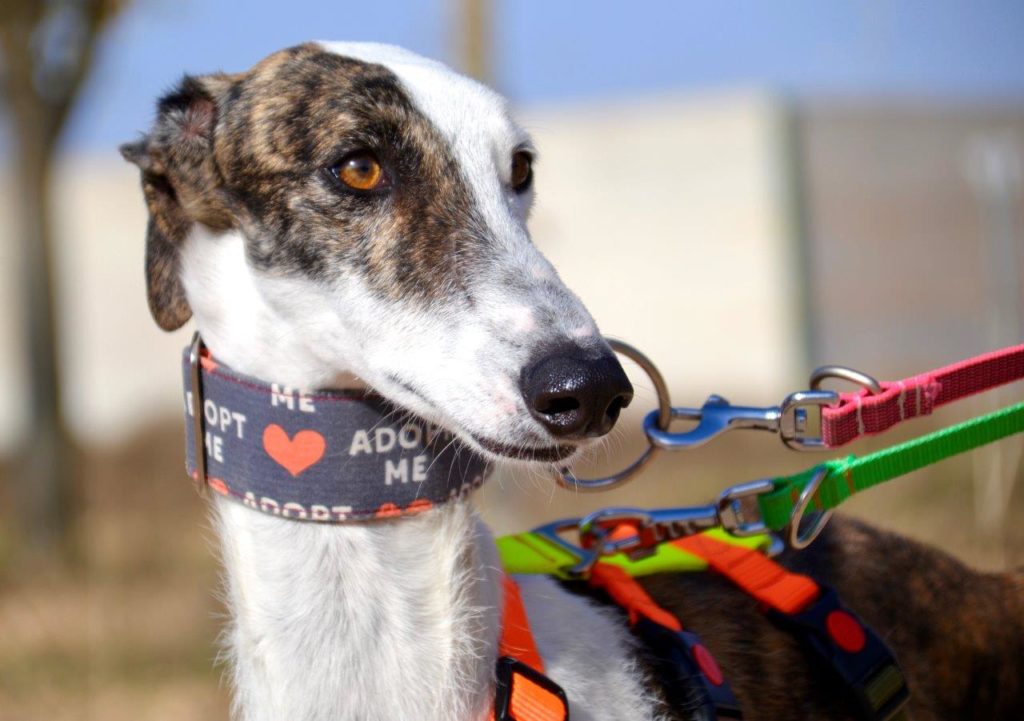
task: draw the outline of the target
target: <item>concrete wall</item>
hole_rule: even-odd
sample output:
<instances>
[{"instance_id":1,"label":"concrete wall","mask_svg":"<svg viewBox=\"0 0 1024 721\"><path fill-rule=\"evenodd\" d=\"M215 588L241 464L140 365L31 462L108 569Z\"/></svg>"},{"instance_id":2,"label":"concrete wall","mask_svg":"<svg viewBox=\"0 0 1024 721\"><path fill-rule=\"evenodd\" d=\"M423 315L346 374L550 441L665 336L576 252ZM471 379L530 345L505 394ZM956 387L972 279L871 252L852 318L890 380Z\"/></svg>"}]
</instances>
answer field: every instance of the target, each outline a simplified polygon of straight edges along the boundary
<instances>
[{"instance_id":1,"label":"concrete wall","mask_svg":"<svg viewBox=\"0 0 1024 721\"><path fill-rule=\"evenodd\" d=\"M811 353L816 362L850 363L884 376L907 375L998 346L1022 342L1024 329L1024 106L982 107L884 102L855 105L825 102L805 105L799 116L811 306Z\"/></svg>"},{"instance_id":2,"label":"concrete wall","mask_svg":"<svg viewBox=\"0 0 1024 721\"><path fill-rule=\"evenodd\" d=\"M137 172L112 150L109 157L75 157L67 159L57 177L59 255L57 267L59 320L62 336L61 366L65 381L66 411L74 433L86 443L115 443L138 427L177 412L179 376L177 354L189 337L188 329L166 335L151 322L145 300L143 261L146 216ZM17 343L18 258L10 209L0 206L0 286L3 302L0 311L0 386L18 389L25 364ZM16 401L0 407L0 451L11 449L22 431L23 394L15 392ZM9 204L11 195L5 187L0 196Z\"/></svg>"}]
</instances>

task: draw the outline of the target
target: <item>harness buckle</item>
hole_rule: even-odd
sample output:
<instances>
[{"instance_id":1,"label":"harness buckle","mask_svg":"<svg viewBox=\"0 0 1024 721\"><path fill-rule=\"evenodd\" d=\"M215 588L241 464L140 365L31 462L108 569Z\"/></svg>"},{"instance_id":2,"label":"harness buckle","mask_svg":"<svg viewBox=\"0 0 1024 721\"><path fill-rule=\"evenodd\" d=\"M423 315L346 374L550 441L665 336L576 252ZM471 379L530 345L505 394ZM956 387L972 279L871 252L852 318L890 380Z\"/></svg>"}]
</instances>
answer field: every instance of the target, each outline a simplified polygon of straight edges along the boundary
<instances>
[{"instance_id":1,"label":"harness buckle","mask_svg":"<svg viewBox=\"0 0 1024 721\"><path fill-rule=\"evenodd\" d=\"M739 704L731 688L710 651L701 643L698 635L685 631L675 631L642 616L633 627L634 632L639 636L651 653L651 658L657 673L661 678L668 706L678 709L693 709L696 704L706 713L702 718L719 719L742 719L743 715Z\"/></svg>"},{"instance_id":2,"label":"harness buckle","mask_svg":"<svg viewBox=\"0 0 1024 721\"><path fill-rule=\"evenodd\" d=\"M820 586L820 596L801 611L789 615L772 609L768 614L773 621L796 636L816 655L828 663L856 701L859 711L859 717L868 721L886 721L894 718L909 699L909 692L904 675L893 653L883 641L851 611L842 605L835 591L827 586Z\"/></svg>"},{"instance_id":3,"label":"harness buckle","mask_svg":"<svg viewBox=\"0 0 1024 721\"><path fill-rule=\"evenodd\" d=\"M541 718L568 721L569 715L567 698L563 689L548 677L513 657L505 656L498 660L496 668L496 685L494 715L494 721L529 721L540 717L520 715L519 711L541 708L545 714Z\"/></svg>"}]
</instances>

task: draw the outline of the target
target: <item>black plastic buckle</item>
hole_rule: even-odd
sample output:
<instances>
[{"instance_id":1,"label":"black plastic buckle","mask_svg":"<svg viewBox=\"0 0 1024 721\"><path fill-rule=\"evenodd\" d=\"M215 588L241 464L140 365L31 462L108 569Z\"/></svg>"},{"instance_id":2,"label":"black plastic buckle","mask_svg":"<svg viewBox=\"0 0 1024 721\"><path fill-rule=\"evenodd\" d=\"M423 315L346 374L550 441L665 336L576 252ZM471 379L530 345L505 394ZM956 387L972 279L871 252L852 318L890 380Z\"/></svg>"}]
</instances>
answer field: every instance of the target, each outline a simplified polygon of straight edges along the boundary
<instances>
[{"instance_id":1,"label":"black plastic buckle","mask_svg":"<svg viewBox=\"0 0 1024 721\"><path fill-rule=\"evenodd\" d=\"M498 659L496 670L495 713L495 721L517 721L511 710L513 691L516 675L520 676L537 685L561 701L564 712L562 717L563 721L569 721L569 711L567 697L562 688L546 676L527 665L512 657L505 656Z\"/></svg>"},{"instance_id":2,"label":"black plastic buckle","mask_svg":"<svg viewBox=\"0 0 1024 721\"><path fill-rule=\"evenodd\" d=\"M859 717L868 721L886 721L893 718L909 699L909 692L903 672L891 650L858 616L844 606L833 588L820 585L820 597L802 611L791 616L772 610L767 614L773 621L799 638L817 655L827 662L856 699L859 709Z\"/></svg>"},{"instance_id":3,"label":"black plastic buckle","mask_svg":"<svg viewBox=\"0 0 1024 721\"><path fill-rule=\"evenodd\" d=\"M650 651L656 671L662 683L668 704L675 709L694 709L695 700L699 707L709 719L743 719L742 712L729 684L724 678L713 656L694 633L683 631L678 632L645 618L641 617L633 627L634 632L640 637Z\"/></svg>"}]
</instances>

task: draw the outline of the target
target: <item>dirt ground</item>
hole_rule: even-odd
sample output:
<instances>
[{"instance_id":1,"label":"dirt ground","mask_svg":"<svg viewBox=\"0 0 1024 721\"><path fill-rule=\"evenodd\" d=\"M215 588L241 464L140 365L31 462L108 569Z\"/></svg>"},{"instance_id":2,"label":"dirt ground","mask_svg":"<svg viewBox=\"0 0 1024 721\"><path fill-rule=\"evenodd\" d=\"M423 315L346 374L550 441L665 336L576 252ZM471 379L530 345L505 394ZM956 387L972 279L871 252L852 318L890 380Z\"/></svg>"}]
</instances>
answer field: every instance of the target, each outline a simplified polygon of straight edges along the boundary
<instances>
[{"instance_id":1,"label":"dirt ground","mask_svg":"<svg viewBox=\"0 0 1024 721\"><path fill-rule=\"evenodd\" d=\"M79 468L80 512L76 520L75 561L65 567L9 568L0 581L0 719L6 721L121 719L227 719L227 697L214 664L220 609L213 594L217 581L217 566L202 504L182 472L180 431L171 425L146 432L124 448L108 453L85 453Z\"/></svg>"},{"instance_id":2,"label":"dirt ground","mask_svg":"<svg viewBox=\"0 0 1024 721\"><path fill-rule=\"evenodd\" d=\"M131 443L114 451L83 453L79 482L80 500L75 532L77 560L69 566L18 566L11 546L14 534L9 517L0 520L0 559L0 721L107 721L226 720L229 698L216 662L218 630L223 611L216 598L218 572L214 542L203 505L183 475L181 432L175 423L141 432ZM784 451L773 437L747 433L724 438L712 446L685 454L665 454L650 472L623 489L606 494L578 495L559 490L546 478L498 476L481 493L477 503L498 533L522 529L547 519L606 505L655 505L703 502L727 484L812 465L814 458ZM973 475L983 471L991 456L977 455L948 462L861 496L849 504L847 511L941 546L981 567L996 569L1024 564L1024 481L1008 502L1005 529L980 528L975 518ZM642 441L625 433L609 444L611 458L624 460ZM947 413L885 439L891 442L959 418ZM882 444L878 441L855 448L858 454Z\"/></svg>"}]
</instances>

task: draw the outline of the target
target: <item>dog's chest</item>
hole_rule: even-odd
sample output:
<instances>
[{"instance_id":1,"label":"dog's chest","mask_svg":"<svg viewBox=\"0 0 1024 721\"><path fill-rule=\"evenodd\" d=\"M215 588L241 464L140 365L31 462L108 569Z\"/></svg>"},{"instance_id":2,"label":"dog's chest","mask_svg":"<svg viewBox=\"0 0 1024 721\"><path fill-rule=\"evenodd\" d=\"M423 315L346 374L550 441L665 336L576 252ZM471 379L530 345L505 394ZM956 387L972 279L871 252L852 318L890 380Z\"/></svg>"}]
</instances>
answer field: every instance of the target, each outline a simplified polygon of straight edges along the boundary
<instances>
[{"instance_id":1,"label":"dog's chest","mask_svg":"<svg viewBox=\"0 0 1024 721\"><path fill-rule=\"evenodd\" d=\"M497 558L489 535L465 504L454 504L428 517L389 525L323 526L282 521L227 502L218 504L229 600L235 614L226 638L234 666L237 706L243 721L346 719L368 721L412 718L445 721L487 718L493 702L493 670L497 652L500 583ZM632 654L621 622L543 578L525 579L521 583L524 602L549 674L567 690L574 721L637 721L655 718L654 705L630 660Z\"/></svg>"}]
</instances>

